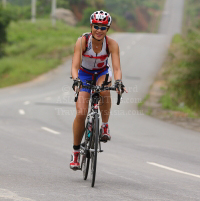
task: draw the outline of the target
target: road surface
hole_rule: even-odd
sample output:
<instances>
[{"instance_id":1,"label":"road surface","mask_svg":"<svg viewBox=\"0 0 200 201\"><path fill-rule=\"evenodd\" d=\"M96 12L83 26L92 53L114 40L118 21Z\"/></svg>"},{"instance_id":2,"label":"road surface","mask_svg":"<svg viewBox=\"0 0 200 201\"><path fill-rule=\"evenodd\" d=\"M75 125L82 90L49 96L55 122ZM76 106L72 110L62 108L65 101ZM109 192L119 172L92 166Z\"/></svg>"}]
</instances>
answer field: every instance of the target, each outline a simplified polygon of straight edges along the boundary
<instances>
[{"instance_id":1,"label":"road surface","mask_svg":"<svg viewBox=\"0 0 200 201\"><path fill-rule=\"evenodd\" d=\"M12 87L0 89L0 201L70 201L77 200L81 201L90 200L100 201L104 200L109 201L117 200L124 201L150 200L169 201L195 201L200 200L200 134L159 120L146 115L137 108L138 103L145 97L165 57L172 35L181 32L181 26L184 0L167 0L158 34L133 33L117 33L111 36L120 44L121 63L123 71L123 80L129 92L125 94L121 105L117 107L116 102L117 94L112 92L112 111L109 123L113 141L101 145L105 152L98 154L98 161L96 181L94 189L90 187L91 179L83 180L81 171L73 171L69 169L70 155L72 151L72 125L75 115L75 106L73 100L73 92L71 88L72 83L70 79L71 57L65 64L33 81Z\"/></svg>"}]
</instances>

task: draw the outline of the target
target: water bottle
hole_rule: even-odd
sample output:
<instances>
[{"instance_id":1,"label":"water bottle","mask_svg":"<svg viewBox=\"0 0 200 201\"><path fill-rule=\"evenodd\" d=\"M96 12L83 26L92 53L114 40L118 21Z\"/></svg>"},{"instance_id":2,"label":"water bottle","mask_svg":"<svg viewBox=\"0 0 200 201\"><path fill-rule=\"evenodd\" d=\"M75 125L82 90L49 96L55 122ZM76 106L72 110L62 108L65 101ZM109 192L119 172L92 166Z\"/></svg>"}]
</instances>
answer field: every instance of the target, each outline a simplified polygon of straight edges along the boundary
<instances>
[{"instance_id":1,"label":"water bottle","mask_svg":"<svg viewBox=\"0 0 200 201\"><path fill-rule=\"evenodd\" d=\"M88 123L88 129L87 127L88 131L88 135L87 133L88 138L90 138L92 130L92 117L90 116Z\"/></svg>"}]
</instances>

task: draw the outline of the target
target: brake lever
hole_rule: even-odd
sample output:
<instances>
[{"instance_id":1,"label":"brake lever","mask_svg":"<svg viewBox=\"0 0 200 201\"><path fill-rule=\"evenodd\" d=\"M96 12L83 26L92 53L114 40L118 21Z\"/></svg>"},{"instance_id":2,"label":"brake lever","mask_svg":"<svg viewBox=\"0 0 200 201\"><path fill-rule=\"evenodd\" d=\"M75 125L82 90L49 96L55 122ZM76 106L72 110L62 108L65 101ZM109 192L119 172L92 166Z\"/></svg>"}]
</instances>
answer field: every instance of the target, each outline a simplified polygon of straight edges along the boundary
<instances>
[{"instance_id":1,"label":"brake lever","mask_svg":"<svg viewBox=\"0 0 200 201\"><path fill-rule=\"evenodd\" d=\"M124 90L122 88L120 83L118 87L119 88L117 88L119 92L118 95L117 105L119 105L122 98L122 94Z\"/></svg>"},{"instance_id":2,"label":"brake lever","mask_svg":"<svg viewBox=\"0 0 200 201\"><path fill-rule=\"evenodd\" d=\"M80 83L79 82L75 93L75 97L74 101L77 102L79 94L80 87Z\"/></svg>"}]
</instances>

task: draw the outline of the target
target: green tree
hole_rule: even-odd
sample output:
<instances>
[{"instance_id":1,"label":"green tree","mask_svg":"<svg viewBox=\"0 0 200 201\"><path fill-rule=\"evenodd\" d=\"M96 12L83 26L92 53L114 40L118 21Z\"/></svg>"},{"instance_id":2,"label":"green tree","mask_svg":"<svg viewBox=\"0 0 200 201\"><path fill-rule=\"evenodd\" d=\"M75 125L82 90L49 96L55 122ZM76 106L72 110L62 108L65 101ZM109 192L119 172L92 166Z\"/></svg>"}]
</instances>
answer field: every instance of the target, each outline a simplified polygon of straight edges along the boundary
<instances>
[{"instance_id":1,"label":"green tree","mask_svg":"<svg viewBox=\"0 0 200 201\"><path fill-rule=\"evenodd\" d=\"M31 4L31 0L7 0L7 2L13 5L23 6L30 5Z\"/></svg>"},{"instance_id":2,"label":"green tree","mask_svg":"<svg viewBox=\"0 0 200 201\"><path fill-rule=\"evenodd\" d=\"M81 21L80 21L78 25L87 26L89 26L90 22L90 17L92 13L97 9L93 8L89 8L91 7L87 8L86 8L83 13L83 17Z\"/></svg>"},{"instance_id":3,"label":"green tree","mask_svg":"<svg viewBox=\"0 0 200 201\"><path fill-rule=\"evenodd\" d=\"M1 58L4 54L4 50L3 49L4 45L7 41L7 34L6 29L8 26L11 20L12 19L11 14L8 10L4 9L3 8L1 4L0 6L0 56Z\"/></svg>"},{"instance_id":4,"label":"green tree","mask_svg":"<svg viewBox=\"0 0 200 201\"><path fill-rule=\"evenodd\" d=\"M69 1L63 0L57 0L57 6L58 8L62 8L69 9L70 7Z\"/></svg>"}]
</instances>

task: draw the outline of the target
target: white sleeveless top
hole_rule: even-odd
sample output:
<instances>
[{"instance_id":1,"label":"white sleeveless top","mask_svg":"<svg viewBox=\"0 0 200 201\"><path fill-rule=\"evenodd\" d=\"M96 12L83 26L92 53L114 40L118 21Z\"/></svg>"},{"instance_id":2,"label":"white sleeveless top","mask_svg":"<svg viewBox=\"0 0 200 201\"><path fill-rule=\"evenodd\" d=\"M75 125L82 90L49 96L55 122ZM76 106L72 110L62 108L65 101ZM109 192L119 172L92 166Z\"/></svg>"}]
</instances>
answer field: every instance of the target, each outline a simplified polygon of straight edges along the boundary
<instances>
[{"instance_id":1,"label":"white sleeveless top","mask_svg":"<svg viewBox=\"0 0 200 201\"><path fill-rule=\"evenodd\" d=\"M83 67L89 70L98 70L103 68L107 66L109 67L108 60L109 54L107 52L107 40L105 36L104 38L101 52L97 54L94 51L92 47L92 34L90 33L88 37L89 37L88 40L86 50L82 55L82 67ZM86 40L87 42L87 39Z\"/></svg>"}]
</instances>

